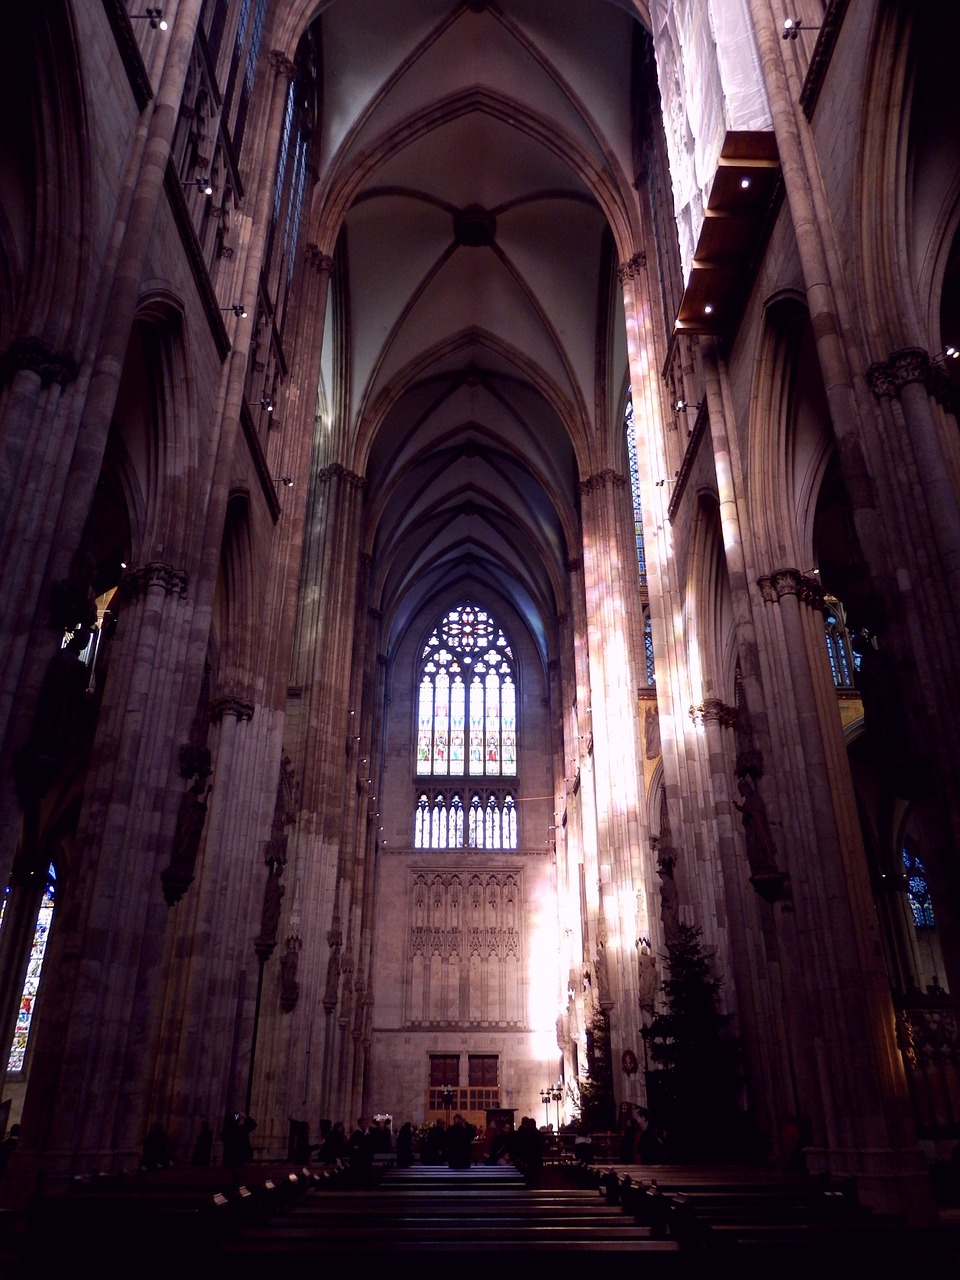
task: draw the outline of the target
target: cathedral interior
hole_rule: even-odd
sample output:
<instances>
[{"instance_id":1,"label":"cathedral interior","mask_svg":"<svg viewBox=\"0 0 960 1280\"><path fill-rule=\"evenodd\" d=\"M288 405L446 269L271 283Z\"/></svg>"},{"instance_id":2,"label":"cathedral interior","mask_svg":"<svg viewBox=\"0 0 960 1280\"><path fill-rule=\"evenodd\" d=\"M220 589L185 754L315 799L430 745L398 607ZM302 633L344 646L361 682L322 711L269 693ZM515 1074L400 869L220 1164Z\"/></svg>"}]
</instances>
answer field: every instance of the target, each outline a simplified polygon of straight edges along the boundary
<instances>
[{"instance_id":1,"label":"cathedral interior","mask_svg":"<svg viewBox=\"0 0 960 1280\"><path fill-rule=\"evenodd\" d=\"M611 1131L651 1102L650 1026L666 1007L671 954L693 937L709 962L736 1068L736 1107L757 1159L782 1163L787 1122L802 1121L806 1169L854 1179L863 1203L925 1219L932 1175L960 1140L960 459L960 156L957 10L896 0L247 0L50 0L10 7L0 48L0 521L4 590L0 786L0 1033L5 1039L1 1121L20 1135L0 1190L136 1165L150 1126L163 1124L176 1158L188 1159L199 1127L237 1109L255 1117L258 1158L285 1153L292 1127L375 1114L423 1126L455 1107L476 1124L495 1109L573 1123L598 1091L609 1099Z\"/></svg>"}]
</instances>

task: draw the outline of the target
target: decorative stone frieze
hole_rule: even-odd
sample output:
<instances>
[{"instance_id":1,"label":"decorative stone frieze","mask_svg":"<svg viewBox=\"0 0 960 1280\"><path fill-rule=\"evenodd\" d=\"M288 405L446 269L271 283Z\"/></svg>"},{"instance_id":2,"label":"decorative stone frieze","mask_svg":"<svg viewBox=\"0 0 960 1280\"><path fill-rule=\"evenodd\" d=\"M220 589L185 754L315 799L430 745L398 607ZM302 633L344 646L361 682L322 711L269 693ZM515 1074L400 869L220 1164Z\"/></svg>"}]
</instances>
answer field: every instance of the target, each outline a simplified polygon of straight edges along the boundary
<instances>
[{"instance_id":1,"label":"decorative stone frieze","mask_svg":"<svg viewBox=\"0 0 960 1280\"><path fill-rule=\"evenodd\" d=\"M189 581L188 572L163 562L151 562L139 568L126 571L121 579L120 590L123 597L130 600L146 594L150 588L158 585L162 587L166 595L185 596Z\"/></svg>"},{"instance_id":2,"label":"decorative stone frieze","mask_svg":"<svg viewBox=\"0 0 960 1280\"><path fill-rule=\"evenodd\" d=\"M210 705L210 719L214 724L223 720L225 716L232 715L239 721L247 721L252 719L255 709L252 703L234 695L227 695L213 701Z\"/></svg>"},{"instance_id":3,"label":"decorative stone frieze","mask_svg":"<svg viewBox=\"0 0 960 1280\"><path fill-rule=\"evenodd\" d=\"M823 589L817 580L793 568L784 568L757 580L763 599L769 603L774 603L788 595L795 595L800 602L816 608L822 611L825 602Z\"/></svg>"},{"instance_id":4,"label":"decorative stone frieze","mask_svg":"<svg viewBox=\"0 0 960 1280\"><path fill-rule=\"evenodd\" d=\"M350 471L339 463L335 463L320 470L317 474L318 480L323 483L327 483L333 480L341 480L345 483L359 490L365 489L367 481L364 477Z\"/></svg>"},{"instance_id":5,"label":"decorative stone frieze","mask_svg":"<svg viewBox=\"0 0 960 1280\"><path fill-rule=\"evenodd\" d=\"M62 387L75 380L78 374L78 364L71 355L59 352L39 338L15 339L9 346L0 363L0 373L4 382L11 380L16 372L29 371L37 374L44 388L56 383Z\"/></svg>"},{"instance_id":6,"label":"decorative stone frieze","mask_svg":"<svg viewBox=\"0 0 960 1280\"><path fill-rule=\"evenodd\" d=\"M732 727L736 722L738 714L736 708L729 706L718 699L707 699L698 705L691 705L689 709L690 716L694 723L698 725L709 722L717 722L723 727Z\"/></svg>"},{"instance_id":7,"label":"decorative stone frieze","mask_svg":"<svg viewBox=\"0 0 960 1280\"><path fill-rule=\"evenodd\" d=\"M619 265L617 269L618 280L622 285L626 280L635 278L646 268L647 260L645 252L641 250L625 262Z\"/></svg>"}]
</instances>

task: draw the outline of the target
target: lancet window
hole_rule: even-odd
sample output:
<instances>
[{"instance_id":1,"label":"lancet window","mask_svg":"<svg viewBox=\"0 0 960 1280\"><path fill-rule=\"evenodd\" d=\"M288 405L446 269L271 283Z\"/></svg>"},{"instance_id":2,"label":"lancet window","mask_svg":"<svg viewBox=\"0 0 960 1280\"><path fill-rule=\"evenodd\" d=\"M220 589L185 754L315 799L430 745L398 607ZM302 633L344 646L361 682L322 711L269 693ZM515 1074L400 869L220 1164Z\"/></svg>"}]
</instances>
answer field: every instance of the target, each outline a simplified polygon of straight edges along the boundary
<instances>
[{"instance_id":1,"label":"lancet window","mask_svg":"<svg viewBox=\"0 0 960 1280\"><path fill-rule=\"evenodd\" d=\"M23 1070L45 955L54 909L56 878L54 866L50 863L43 895L36 919L25 980L21 994L13 1040L9 1050L7 1068L7 1073L18 1073ZM0 911L0 929L5 915L6 898L4 898L4 910Z\"/></svg>"}]
</instances>

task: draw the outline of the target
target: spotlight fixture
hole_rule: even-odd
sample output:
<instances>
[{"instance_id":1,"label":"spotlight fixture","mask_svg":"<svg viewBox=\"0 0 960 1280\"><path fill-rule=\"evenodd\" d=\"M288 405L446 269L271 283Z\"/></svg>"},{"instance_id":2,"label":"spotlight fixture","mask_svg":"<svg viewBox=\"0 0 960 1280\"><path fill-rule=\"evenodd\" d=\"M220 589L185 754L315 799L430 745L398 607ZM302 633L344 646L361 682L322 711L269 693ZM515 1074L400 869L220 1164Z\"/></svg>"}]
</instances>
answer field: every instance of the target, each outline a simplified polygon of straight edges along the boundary
<instances>
[{"instance_id":1,"label":"spotlight fixture","mask_svg":"<svg viewBox=\"0 0 960 1280\"><path fill-rule=\"evenodd\" d=\"M268 413L274 413L274 404L271 397L265 394L261 399L260 404L261 408Z\"/></svg>"},{"instance_id":2,"label":"spotlight fixture","mask_svg":"<svg viewBox=\"0 0 960 1280\"><path fill-rule=\"evenodd\" d=\"M238 318L247 318L248 312L245 306L239 302L231 306L219 309L224 312L231 312Z\"/></svg>"},{"instance_id":3,"label":"spotlight fixture","mask_svg":"<svg viewBox=\"0 0 960 1280\"><path fill-rule=\"evenodd\" d=\"M197 177L185 183L184 186L196 186L205 196L212 196L213 192L213 187L209 178L205 177Z\"/></svg>"},{"instance_id":4,"label":"spotlight fixture","mask_svg":"<svg viewBox=\"0 0 960 1280\"><path fill-rule=\"evenodd\" d=\"M782 37L785 41L789 39L798 40L800 29L809 30L819 30L820 26L814 26L803 22L800 18L788 17L783 24L783 30Z\"/></svg>"},{"instance_id":5,"label":"spotlight fixture","mask_svg":"<svg viewBox=\"0 0 960 1280\"><path fill-rule=\"evenodd\" d=\"M168 28L168 24L164 18L162 8L158 6L148 6L143 14L133 14L129 15L132 21L140 19L149 21L150 29L166 31Z\"/></svg>"},{"instance_id":6,"label":"spotlight fixture","mask_svg":"<svg viewBox=\"0 0 960 1280\"><path fill-rule=\"evenodd\" d=\"M751 183L751 179L747 176L743 176L740 181L740 185L741 189L746 190L750 187Z\"/></svg>"},{"instance_id":7,"label":"spotlight fixture","mask_svg":"<svg viewBox=\"0 0 960 1280\"><path fill-rule=\"evenodd\" d=\"M713 304L707 303L703 309L705 315L711 315L714 310Z\"/></svg>"},{"instance_id":8,"label":"spotlight fixture","mask_svg":"<svg viewBox=\"0 0 960 1280\"><path fill-rule=\"evenodd\" d=\"M944 363L949 359L956 359L960 358L960 348L952 344L947 344L933 359L933 363Z\"/></svg>"},{"instance_id":9,"label":"spotlight fixture","mask_svg":"<svg viewBox=\"0 0 960 1280\"><path fill-rule=\"evenodd\" d=\"M294 481L292 477L288 475L285 475L280 477L281 484L285 487L293 487Z\"/></svg>"},{"instance_id":10,"label":"spotlight fixture","mask_svg":"<svg viewBox=\"0 0 960 1280\"><path fill-rule=\"evenodd\" d=\"M675 411L679 413L691 408L695 410L700 410L702 402L698 402L692 405L682 397L677 399L674 405Z\"/></svg>"}]
</instances>

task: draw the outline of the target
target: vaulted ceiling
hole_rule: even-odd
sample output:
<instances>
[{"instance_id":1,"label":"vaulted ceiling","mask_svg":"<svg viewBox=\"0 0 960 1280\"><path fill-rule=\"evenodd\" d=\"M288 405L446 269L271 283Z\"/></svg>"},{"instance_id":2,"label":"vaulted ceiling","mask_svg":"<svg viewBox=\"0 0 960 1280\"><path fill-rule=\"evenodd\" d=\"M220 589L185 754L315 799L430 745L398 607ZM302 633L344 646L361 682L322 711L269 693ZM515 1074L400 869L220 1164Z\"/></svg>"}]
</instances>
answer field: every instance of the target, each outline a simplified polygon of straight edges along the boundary
<instances>
[{"instance_id":1,"label":"vaulted ceiling","mask_svg":"<svg viewBox=\"0 0 960 1280\"><path fill-rule=\"evenodd\" d=\"M566 562L579 553L579 481L619 458L619 431L627 377L624 324L615 267L640 247L635 189L634 117L642 16L631 0L469 0L331 0L319 12L323 94L322 161L313 199L311 236L337 262L321 386L344 462L368 480L365 549L373 556L374 590L391 645L423 604L447 605L453 584L508 598L526 619L546 658L552 617L565 607Z\"/></svg>"}]
</instances>

